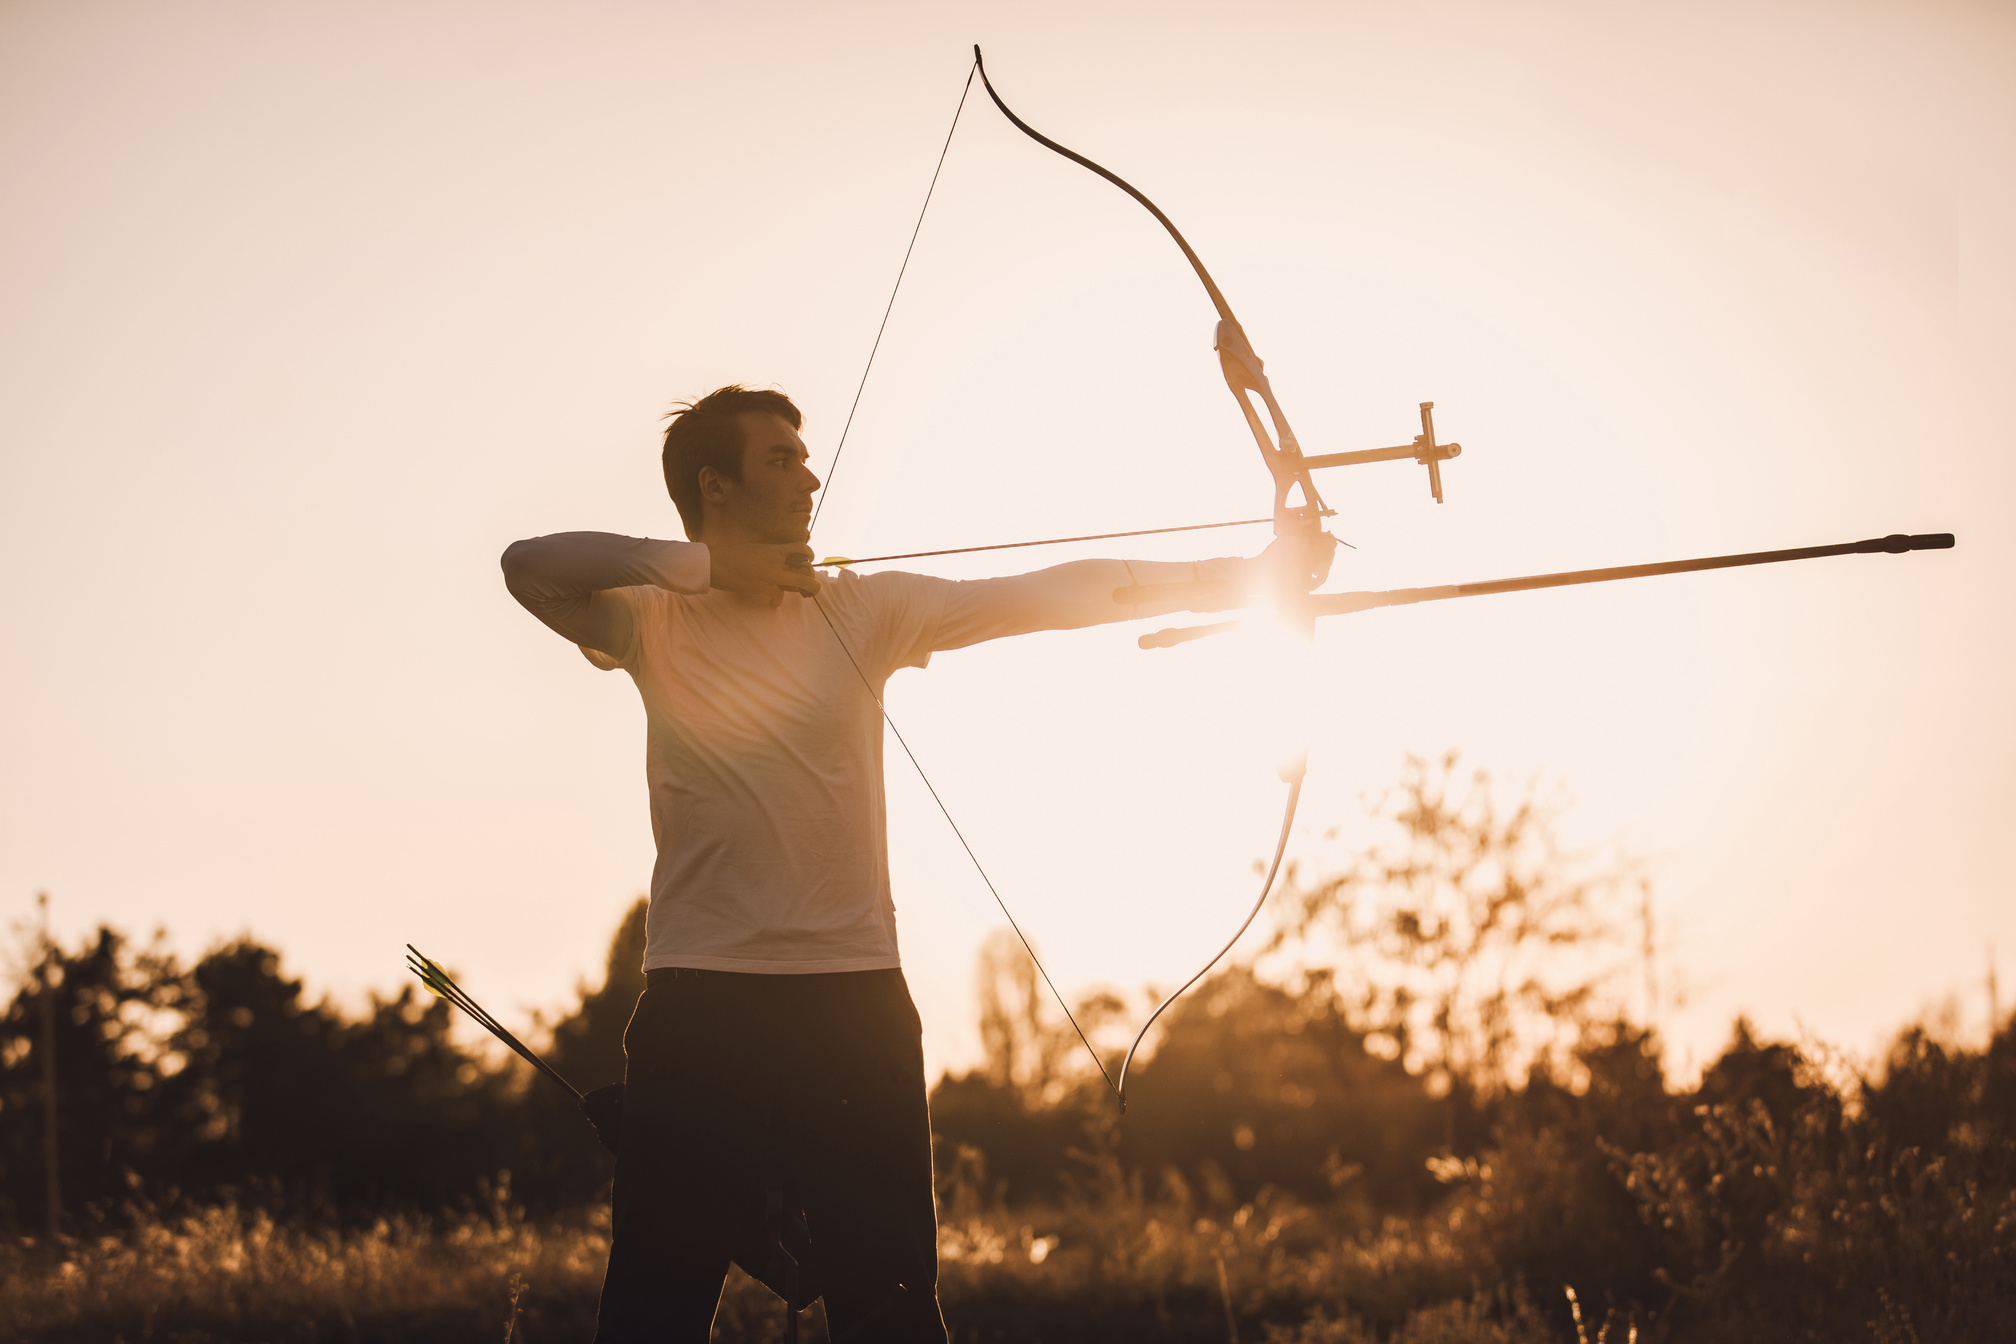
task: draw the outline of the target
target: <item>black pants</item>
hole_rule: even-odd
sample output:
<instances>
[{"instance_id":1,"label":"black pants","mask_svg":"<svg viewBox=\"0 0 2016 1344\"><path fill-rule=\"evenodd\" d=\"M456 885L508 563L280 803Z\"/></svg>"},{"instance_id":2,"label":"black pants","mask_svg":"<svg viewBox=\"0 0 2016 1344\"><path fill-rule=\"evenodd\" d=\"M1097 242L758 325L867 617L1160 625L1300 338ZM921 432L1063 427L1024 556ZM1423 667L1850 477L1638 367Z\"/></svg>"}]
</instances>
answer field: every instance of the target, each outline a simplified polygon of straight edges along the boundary
<instances>
[{"instance_id":1,"label":"black pants","mask_svg":"<svg viewBox=\"0 0 2016 1344\"><path fill-rule=\"evenodd\" d=\"M837 1340L938 1342L947 1338L936 1300L936 1223L920 1024L900 970L809 975L761 975L681 969L652 972L625 1034L626 1072L622 1128L613 1193L612 1241L595 1344L706 1342L730 1261L754 1268L771 1253L766 1191L777 1184L806 1216L830 1331Z\"/></svg>"}]
</instances>

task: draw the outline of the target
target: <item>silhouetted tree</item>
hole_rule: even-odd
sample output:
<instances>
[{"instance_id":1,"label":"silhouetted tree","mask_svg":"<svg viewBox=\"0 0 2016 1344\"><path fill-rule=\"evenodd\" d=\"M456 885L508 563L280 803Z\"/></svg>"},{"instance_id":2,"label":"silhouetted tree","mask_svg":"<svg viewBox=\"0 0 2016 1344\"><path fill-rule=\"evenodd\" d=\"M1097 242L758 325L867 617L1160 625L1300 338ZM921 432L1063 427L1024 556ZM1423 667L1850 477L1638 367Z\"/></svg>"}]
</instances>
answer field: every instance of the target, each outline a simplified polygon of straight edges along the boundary
<instances>
[{"instance_id":1,"label":"silhouetted tree","mask_svg":"<svg viewBox=\"0 0 2016 1344\"><path fill-rule=\"evenodd\" d=\"M1534 1062L1566 1063L1586 1028L1600 1015L1599 991L1611 968L1600 959L1619 934L1610 910L1630 875L1616 868L1592 873L1562 849L1557 814L1530 789L1508 812L1499 808L1488 773L1480 770L1457 792L1457 752L1433 762L1409 756L1399 786L1374 811L1399 829L1398 841L1362 855L1337 873L1307 884L1291 879L1282 922L1271 946L1329 971L1355 1026L1439 1087L1466 1088L1483 1096L1517 1084Z\"/></svg>"},{"instance_id":2,"label":"silhouetted tree","mask_svg":"<svg viewBox=\"0 0 2016 1344\"><path fill-rule=\"evenodd\" d=\"M156 1119L161 1083L181 1062L162 1045L161 1035L188 1011L188 982L171 957L157 948L134 954L119 933L102 927L73 953L53 945L34 957L0 1024L0 1215L28 1227L44 1222L42 1071L38 1003L44 974L54 983L56 1060L60 1100L59 1157L65 1201L73 1213L103 1206L129 1193L130 1175L158 1164L163 1137Z\"/></svg>"},{"instance_id":3,"label":"silhouetted tree","mask_svg":"<svg viewBox=\"0 0 2016 1344\"><path fill-rule=\"evenodd\" d=\"M1522 1087L1493 1098L1486 1107L1491 1137L1458 1160L1452 1154L1432 1164L1449 1186L1451 1201L1444 1214L1466 1230L1485 1258L1503 1273L1531 1284L1574 1283L1613 1306L1664 1302L1671 1290L1658 1279L1664 1237L1646 1219L1619 1162L1620 1155L1662 1149L1681 1135L1687 1102L1669 1093L1653 1033L1621 1019L1590 1028L1567 1061L1534 1069Z\"/></svg>"},{"instance_id":4,"label":"silhouetted tree","mask_svg":"<svg viewBox=\"0 0 2016 1344\"><path fill-rule=\"evenodd\" d=\"M571 1098L544 1078L532 1078L527 1068L524 1093L511 1119L516 1152L513 1164L515 1191L535 1207L545 1209L574 1206L602 1196L613 1173L613 1162ZM612 937L600 986L577 985L578 1005L554 1024L545 1058L583 1092L624 1079L623 1035L646 981L643 966L648 899L640 898L629 907Z\"/></svg>"},{"instance_id":5,"label":"silhouetted tree","mask_svg":"<svg viewBox=\"0 0 2016 1344\"><path fill-rule=\"evenodd\" d=\"M191 972L194 990L183 1028L168 1039L170 1047L188 1063L165 1087L165 1119L182 1149L176 1177L186 1190L212 1191L276 1180L348 1208L368 1209L401 1200L433 1205L470 1193L504 1166L507 1149L497 1129L513 1091L509 1079L489 1071L452 1041L450 1005L418 998L410 985L389 1001L374 997L366 1017L347 1021L332 1005L303 1002L301 981L284 977L277 951L242 939L209 952Z\"/></svg>"},{"instance_id":6,"label":"silhouetted tree","mask_svg":"<svg viewBox=\"0 0 2016 1344\"><path fill-rule=\"evenodd\" d=\"M945 1075L930 1093L932 1128L940 1140L941 1167L964 1162L968 1172L983 1169L1001 1196L1018 1201L1055 1199L1070 1148L1082 1141L1089 1108L1112 1105L1104 1083L1082 1059L1077 1034L1055 1009L1026 949L1011 931L1001 928L986 938L976 958L976 984L984 1059L980 1068L960 1076ZM1112 995L1096 991L1075 1006L1079 1020L1096 1038L1100 1027L1118 1016L1123 1005Z\"/></svg>"},{"instance_id":7,"label":"silhouetted tree","mask_svg":"<svg viewBox=\"0 0 2016 1344\"><path fill-rule=\"evenodd\" d=\"M611 939L600 986L591 989L586 983L577 986L578 1006L553 1026L548 1060L583 1091L624 1078L623 1035L645 985L644 963L648 898L639 898L628 909Z\"/></svg>"},{"instance_id":8,"label":"silhouetted tree","mask_svg":"<svg viewBox=\"0 0 2016 1344\"><path fill-rule=\"evenodd\" d=\"M1258 981L1248 967L1233 967L1204 982L1170 1010L1159 1046L1130 1085L1130 1107L1120 1151L1123 1161L1150 1171L1172 1168L1195 1180L1202 1173L1222 1173L1233 1197L1243 1202L1269 1186L1356 1209L1365 1226L1388 1214L1419 1214L1441 1193L1425 1163L1442 1145L1453 1098L1437 1098L1398 1061L1372 1056L1324 977L1295 993Z\"/></svg>"}]
</instances>

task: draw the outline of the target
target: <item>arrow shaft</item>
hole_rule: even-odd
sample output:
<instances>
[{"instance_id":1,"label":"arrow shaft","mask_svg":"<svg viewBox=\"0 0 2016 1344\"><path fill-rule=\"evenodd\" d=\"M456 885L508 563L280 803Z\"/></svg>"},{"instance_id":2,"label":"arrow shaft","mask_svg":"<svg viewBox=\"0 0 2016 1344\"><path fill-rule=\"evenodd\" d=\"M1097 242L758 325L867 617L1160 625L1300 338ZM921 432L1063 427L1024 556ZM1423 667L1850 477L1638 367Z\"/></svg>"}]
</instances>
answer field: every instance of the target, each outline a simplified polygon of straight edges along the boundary
<instances>
[{"instance_id":1,"label":"arrow shaft","mask_svg":"<svg viewBox=\"0 0 2016 1344\"><path fill-rule=\"evenodd\" d=\"M1070 543L1264 524L1273 522L1271 518L1253 519L1116 532L916 552L857 558L836 557L821 563L832 565L855 565L909 559L1065 544Z\"/></svg>"}]
</instances>

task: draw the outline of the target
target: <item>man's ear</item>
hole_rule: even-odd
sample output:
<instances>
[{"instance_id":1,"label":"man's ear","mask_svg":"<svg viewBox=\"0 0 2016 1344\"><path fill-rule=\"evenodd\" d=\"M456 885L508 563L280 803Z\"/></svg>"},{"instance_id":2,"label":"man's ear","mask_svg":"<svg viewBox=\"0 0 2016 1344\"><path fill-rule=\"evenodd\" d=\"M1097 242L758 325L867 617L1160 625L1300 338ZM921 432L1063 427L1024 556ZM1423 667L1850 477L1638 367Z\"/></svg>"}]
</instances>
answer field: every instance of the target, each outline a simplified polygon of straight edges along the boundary
<instances>
[{"instance_id":1,"label":"man's ear","mask_svg":"<svg viewBox=\"0 0 2016 1344\"><path fill-rule=\"evenodd\" d=\"M710 465L701 467L695 477L702 500L719 503L728 497L730 482L715 468Z\"/></svg>"}]
</instances>

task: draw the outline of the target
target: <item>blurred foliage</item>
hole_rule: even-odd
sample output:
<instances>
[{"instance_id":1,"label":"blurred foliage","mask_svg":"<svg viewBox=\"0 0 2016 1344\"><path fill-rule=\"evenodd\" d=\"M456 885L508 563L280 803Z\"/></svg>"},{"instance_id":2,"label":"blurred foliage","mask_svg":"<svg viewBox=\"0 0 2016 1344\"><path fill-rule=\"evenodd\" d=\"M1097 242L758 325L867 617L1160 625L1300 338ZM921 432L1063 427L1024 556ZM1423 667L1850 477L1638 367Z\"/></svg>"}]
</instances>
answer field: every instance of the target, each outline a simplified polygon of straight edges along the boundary
<instances>
[{"instance_id":1,"label":"blurred foliage","mask_svg":"<svg viewBox=\"0 0 2016 1344\"><path fill-rule=\"evenodd\" d=\"M136 952L117 932L102 928L80 948L38 947L0 1023L0 1228L44 1226L39 993L46 979L56 996L60 1158L66 1214L81 1226L132 1200L209 1201L230 1198L340 1221L372 1220L388 1210L436 1210L475 1200L501 1181L535 1210L577 1206L601 1194L612 1166L571 1099L501 1051L456 1039L454 1008L410 984L353 1019L328 1002L309 1003L274 949L243 939L217 947L187 968L157 946ZM611 945L609 974L552 1031L551 1061L585 1089L622 1078L622 1032L641 986L643 901L627 914Z\"/></svg>"},{"instance_id":2,"label":"blurred foliage","mask_svg":"<svg viewBox=\"0 0 2016 1344\"><path fill-rule=\"evenodd\" d=\"M43 1224L43 1058L40 1052L41 992L52 994L59 1097L59 1163L68 1199L87 1202L115 1199L127 1191L126 1171L178 1164L186 1145L163 1094L184 1061L169 1044L175 1030L189 1018L194 987L158 946L135 952L120 935L102 928L72 953L50 948L34 959L0 1021L0 1226L13 1222Z\"/></svg>"},{"instance_id":3,"label":"blurred foliage","mask_svg":"<svg viewBox=\"0 0 2016 1344\"><path fill-rule=\"evenodd\" d=\"M1382 811L1396 838L1331 877L1294 885L1270 955L1217 973L1169 1010L1133 1080L1124 1121L1012 935L989 941L979 967L982 1066L936 1086L944 1302L959 1339L1165 1339L1307 1344L1744 1339L1910 1341L2016 1338L2016 1024L1979 1043L1921 1023L1866 1068L1735 1025L1727 1048L1692 1082L1666 1076L1656 1034L1612 995L1631 878L1563 853L1546 806L1497 807L1481 775L1459 788L1454 759L1414 764ZM353 1015L307 999L274 950L241 939L189 965L104 929L75 948L34 946L0 1022L0 1232L0 1338L493 1339L510 1308L509 1275L529 1279L522 1334L583 1333L600 1270L610 1165L569 1098L511 1058L452 1031L449 1006L407 990ZM622 1033L642 984L643 903L616 930L605 977L536 1034L555 1066L585 1089L620 1077ZM55 997L66 1235L42 1239L40 994L45 975ZM723 1340L774 1338L781 1322L756 1286L737 1281L716 1333ZM1077 1006L1094 1043L1122 1040L1134 1008L1105 991Z\"/></svg>"},{"instance_id":4,"label":"blurred foliage","mask_svg":"<svg viewBox=\"0 0 2016 1344\"><path fill-rule=\"evenodd\" d=\"M1166 1013L1158 1046L1136 1074L1124 1123L1011 938L989 943L980 964L984 1067L940 1082L932 1101L950 1188L996 1201L1006 1222L1019 1210L1059 1210L1062 1247L1082 1246L1098 1272L1092 1291L1160 1320L1175 1294L1209 1297L1212 1266L1242 1261L1212 1239L1261 1217L1269 1241L1263 1321L1303 1307L1311 1314L1280 1340L1574 1338L1566 1287L1577 1286L1593 1319L1649 1339L2016 1339L2016 1039L2005 1021L1986 1049L1970 1049L1915 1025L1868 1076L1736 1024L1729 1046L1691 1088L1666 1078L1655 1031L1629 1017L1613 990L1631 917L1649 921L1649 902L1628 864L1594 865L1559 844L1556 812L1532 793L1504 809L1481 771L1461 784L1455 756L1410 765L1379 811L1395 836L1322 881L1295 884L1265 964L1284 968L1270 979L1239 965L1216 974ZM1078 1014L1094 1038L1123 1012L1112 993L1089 997Z\"/></svg>"},{"instance_id":5,"label":"blurred foliage","mask_svg":"<svg viewBox=\"0 0 2016 1344\"><path fill-rule=\"evenodd\" d=\"M1475 770L1459 785L1459 753L1451 752L1435 761L1409 756L1398 785L1373 810L1394 835L1312 884L1292 879L1271 949L1326 968L1361 1029L1436 1086L1462 1086L1484 1094L1517 1084L1534 1065L1558 1066L1569 1057L1587 1022L1605 1013L1604 991L1623 940L1621 899L1637 882L1629 864L1614 858L1599 867L1565 850L1558 835L1560 804L1542 799L1531 783L1511 808L1500 805L1488 771Z\"/></svg>"}]
</instances>

